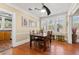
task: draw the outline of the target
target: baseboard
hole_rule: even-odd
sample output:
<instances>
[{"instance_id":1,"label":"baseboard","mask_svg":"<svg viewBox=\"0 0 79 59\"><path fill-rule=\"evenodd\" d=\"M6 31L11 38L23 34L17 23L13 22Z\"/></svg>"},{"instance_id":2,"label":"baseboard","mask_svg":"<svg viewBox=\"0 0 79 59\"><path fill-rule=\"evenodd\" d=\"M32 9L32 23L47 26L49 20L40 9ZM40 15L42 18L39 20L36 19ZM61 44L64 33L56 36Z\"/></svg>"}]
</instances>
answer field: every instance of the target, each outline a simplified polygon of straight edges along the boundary
<instances>
[{"instance_id":1,"label":"baseboard","mask_svg":"<svg viewBox=\"0 0 79 59\"><path fill-rule=\"evenodd\" d=\"M13 46L14 47L24 44L30 41L31 40L24 40L16 42Z\"/></svg>"}]
</instances>

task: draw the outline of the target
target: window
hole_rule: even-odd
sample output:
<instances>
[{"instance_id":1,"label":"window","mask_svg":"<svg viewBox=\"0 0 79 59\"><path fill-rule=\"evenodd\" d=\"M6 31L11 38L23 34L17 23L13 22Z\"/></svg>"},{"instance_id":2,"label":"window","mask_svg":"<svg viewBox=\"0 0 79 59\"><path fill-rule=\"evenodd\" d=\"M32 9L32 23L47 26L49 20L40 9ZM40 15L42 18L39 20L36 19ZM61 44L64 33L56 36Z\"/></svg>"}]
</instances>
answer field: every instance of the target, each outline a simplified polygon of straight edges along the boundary
<instances>
[{"instance_id":1,"label":"window","mask_svg":"<svg viewBox=\"0 0 79 59\"><path fill-rule=\"evenodd\" d=\"M12 19L7 17L5 19L5 28L12 28Z\"/></svg>"},{"instance_id":2,"label":"window","mask_svg":"<svg viewBox=\"0 0 79 59\"><path fill-rule=\"evenodd\" d=\"M0 27L1 29L2 21L2 17L0 17Z\"/></svg>"},{"instance_id":3,"label":"window","mask_svg":"<svg viewBox=\"0 0 79 59\"><path fill-rule=\"evenodd\" d=\"M77 28L77 32L79 32L79 16L73 16L73 28Z\"/></svg>"}]
</instances>

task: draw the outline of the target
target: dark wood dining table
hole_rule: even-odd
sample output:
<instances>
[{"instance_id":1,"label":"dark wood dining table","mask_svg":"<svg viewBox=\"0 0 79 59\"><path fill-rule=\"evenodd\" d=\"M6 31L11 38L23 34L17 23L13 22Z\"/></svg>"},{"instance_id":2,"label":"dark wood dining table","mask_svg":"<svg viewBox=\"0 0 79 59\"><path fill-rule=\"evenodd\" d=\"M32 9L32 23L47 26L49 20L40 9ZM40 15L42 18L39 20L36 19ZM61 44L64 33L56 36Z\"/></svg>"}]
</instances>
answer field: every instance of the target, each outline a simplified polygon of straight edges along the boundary
<instances>
[{"instance_id":1,"label":"dark wood dining table","mask_svg":"<svg viewBox=\"0 0 79 59\"><path fill-rule=\"evenodd\" d=\"M39 42L43 40L44 42L44 48L46 45L46 39L47 35L37 34L30 34L30 49L32 46L32 42L34 41L38 41ZM44 49L45 51L45 48Z\"/></svg>"}]
</instances>

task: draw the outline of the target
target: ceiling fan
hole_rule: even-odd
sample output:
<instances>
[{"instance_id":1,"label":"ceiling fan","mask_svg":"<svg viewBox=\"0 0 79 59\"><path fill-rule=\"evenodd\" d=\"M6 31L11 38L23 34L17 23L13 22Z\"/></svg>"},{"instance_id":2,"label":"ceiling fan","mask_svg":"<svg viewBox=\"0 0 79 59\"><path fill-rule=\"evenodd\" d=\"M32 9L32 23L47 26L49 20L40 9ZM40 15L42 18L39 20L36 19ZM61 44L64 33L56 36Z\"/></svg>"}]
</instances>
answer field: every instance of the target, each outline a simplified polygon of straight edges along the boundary
<instances>
[{"instance_id":1,"label":"ceiling fan","mask_svg":"<svg viewBox=\"0 0 79 59\"><path fill-rule=\"evenodd\" d=\"M35 10L39 10L37 11L44 9L46 10L48 16L49 14L50 16L51 12L47 6L43 4L45 3L42 3L42 4L42 8L41 9L37 8L31 9L33 8L29 8L30 11Z\"/></svg>"}]
</instances>

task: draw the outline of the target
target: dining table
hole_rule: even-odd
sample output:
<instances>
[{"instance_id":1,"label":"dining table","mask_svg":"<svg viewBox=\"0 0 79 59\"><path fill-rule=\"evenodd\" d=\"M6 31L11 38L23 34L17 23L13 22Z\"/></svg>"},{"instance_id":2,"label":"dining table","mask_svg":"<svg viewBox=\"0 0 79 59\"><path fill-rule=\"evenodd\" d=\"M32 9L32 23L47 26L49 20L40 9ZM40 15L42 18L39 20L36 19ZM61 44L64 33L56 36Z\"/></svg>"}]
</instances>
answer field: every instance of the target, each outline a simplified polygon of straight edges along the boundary
<instances>
[{"instance_id":1,"label":"dining table","mask_svg":"<svg viewBox=\"0 0 79 59\"><path fill-rule=\"evenodd\" d=\"M32 42L35 41L39 42L42 41L44 42L44 50L46 50L46 41L47 35L45 34L30 34L30 48L32 48Z\"/></svg>"}]
</instances>

